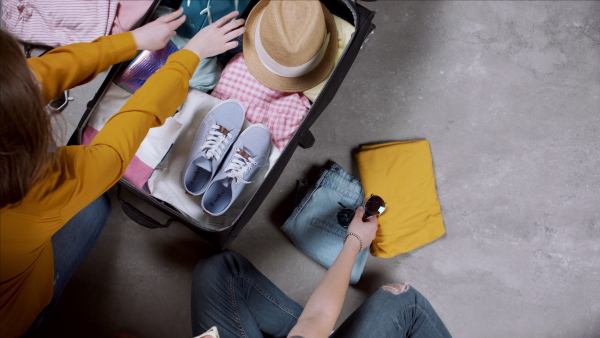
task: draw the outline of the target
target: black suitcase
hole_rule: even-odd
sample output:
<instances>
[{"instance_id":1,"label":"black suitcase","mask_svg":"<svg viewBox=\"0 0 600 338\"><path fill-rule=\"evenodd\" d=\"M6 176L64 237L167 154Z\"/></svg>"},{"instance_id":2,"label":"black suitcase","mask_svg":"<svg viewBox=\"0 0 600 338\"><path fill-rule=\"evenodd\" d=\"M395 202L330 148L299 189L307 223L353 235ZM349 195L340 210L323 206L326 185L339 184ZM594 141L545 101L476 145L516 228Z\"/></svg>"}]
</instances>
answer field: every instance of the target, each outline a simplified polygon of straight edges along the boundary
<instances>
[{"instance_id":1,"label":"black suitcase","mask_svg":"<svg viewBox=\"0 0 600 338\"><path fill-rule=\"evenodd\" d=\"M375 13L369 10L352 0L320 0L328 7L330 11L346 21L354 24L355 31L344 52L335 67L329 79L304 119L256 192L234 221L226 227L212 228L181 212L176 208L168 203L152 196L133 185L122 177L118 184L118 199L125 213L138 224L150 228L162 228L167 227L174 221L182 223L206 240L222 250L226 249L238 235L242 228L247 224L266 197L282 173L297 147L309 148L314 144L315 140L309 129L332 100L360 50L374 31L375 26L372 22ZM112 67L93 99L89 103L71 139L69 144L82 144L84 130L90 118L114 79L130 62L125 62ZM170 217L165 223L160 223L130 203L122 199L121 193L123 187L132 193L139 199L159 210ZM140 25L149 21L160 2L156 0L142 19ZM245 18L258 0L253 0L241 16Z\"/></svg>"}]
</instances>

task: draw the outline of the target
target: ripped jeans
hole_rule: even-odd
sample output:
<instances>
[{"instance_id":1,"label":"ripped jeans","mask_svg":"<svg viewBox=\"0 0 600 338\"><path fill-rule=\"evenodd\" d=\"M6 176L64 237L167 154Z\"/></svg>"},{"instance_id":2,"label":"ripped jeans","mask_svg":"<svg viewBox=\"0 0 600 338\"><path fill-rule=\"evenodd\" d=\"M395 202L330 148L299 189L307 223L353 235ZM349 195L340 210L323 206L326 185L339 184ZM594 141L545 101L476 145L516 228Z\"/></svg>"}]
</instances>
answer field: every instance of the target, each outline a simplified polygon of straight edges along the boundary
<instances>
[{"instance_id":1,"label":"ripped jeans","mask_svg":"<svg viewBox=\"0 0 600 338\"><path fill-rule=\"evenodd\" d=\"M194 337L217 325L221 338L236 337L261 337L265 335L276 337L286 337L296 323L303 309L300 305L288 297L241 255L229 250L200 261L196 268L192 285L192 328ZM379 289L332 333L330 337L449 337L450 334L430 303L415 289L407 284L390 284Z\"/></svg>"}]
</instances>

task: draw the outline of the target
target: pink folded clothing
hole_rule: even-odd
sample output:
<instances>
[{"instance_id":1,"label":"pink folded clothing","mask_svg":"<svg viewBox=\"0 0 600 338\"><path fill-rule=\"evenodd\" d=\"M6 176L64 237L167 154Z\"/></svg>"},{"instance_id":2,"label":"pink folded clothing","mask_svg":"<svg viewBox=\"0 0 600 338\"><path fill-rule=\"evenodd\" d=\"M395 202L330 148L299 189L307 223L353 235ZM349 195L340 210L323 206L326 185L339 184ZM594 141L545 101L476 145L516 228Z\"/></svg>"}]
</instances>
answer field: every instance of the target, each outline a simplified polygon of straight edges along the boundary
<instances>
[{"instance_id":1,"label":"pink folded clothing","mask_svg":"<svg viewBox=\"0 0 600 338\"><path fill-rule=\"evenodd\" d=\"M136 0L134 1L121 1L119 2L115 20L112 27L111 34L116 34L131 30L136 23L141 19L148 10L152 4L154 0Z\"/></svg>"},{"instance_id":2,"label":"pink folded clothing","mask_svg":"<svg viewBox=\"0 0 600 338\"><path fill-rule=\"evenodd\" d=\"M19 40L26 43L43 45L55 47L81 42L90 42L101 36L109 35L115 19L119 0L106 0L102 1L92 0L54 0L50 1L30 0L2 0L2 18L7 30Z\"/></svg>"},{"instance_id":3,"label":"pink folded clothing","mask_svg":"<svg viewBox=\"0 0 600 338\"><path fill-rule=\"evenodd\" d=\"M273 144L281 151L285 147L310 109L311 103L303 93L285 93L268 88L262 84L251 75L246 65L243 53L239 53L231 59L224 69L220 80L214 89L211 95L222 100L237 99L244 103L246 110L246 119L252 123L262 123L270 129Z\"/></svg>"}]
</instances>

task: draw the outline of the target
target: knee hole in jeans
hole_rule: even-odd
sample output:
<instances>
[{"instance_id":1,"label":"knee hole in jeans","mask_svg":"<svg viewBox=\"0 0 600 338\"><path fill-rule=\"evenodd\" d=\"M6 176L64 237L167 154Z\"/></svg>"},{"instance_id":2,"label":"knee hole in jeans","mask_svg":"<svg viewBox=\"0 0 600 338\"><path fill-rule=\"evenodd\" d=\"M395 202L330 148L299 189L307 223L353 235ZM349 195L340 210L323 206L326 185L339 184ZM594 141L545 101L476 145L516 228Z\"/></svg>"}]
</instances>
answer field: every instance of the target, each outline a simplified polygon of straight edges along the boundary
<instances>
[{"instance_id":1,"label":"knee hole in jeans","mask_svg":"<svg viewBox=\"0 0 600 338\"><path fill-rule=\"evenodd\" d=\"M390 284L382 286L382 289L390 292L395 295L405 292L409 290L410 286L408 283L399 283L395 284Z\"/></svg>"}]
</instances>

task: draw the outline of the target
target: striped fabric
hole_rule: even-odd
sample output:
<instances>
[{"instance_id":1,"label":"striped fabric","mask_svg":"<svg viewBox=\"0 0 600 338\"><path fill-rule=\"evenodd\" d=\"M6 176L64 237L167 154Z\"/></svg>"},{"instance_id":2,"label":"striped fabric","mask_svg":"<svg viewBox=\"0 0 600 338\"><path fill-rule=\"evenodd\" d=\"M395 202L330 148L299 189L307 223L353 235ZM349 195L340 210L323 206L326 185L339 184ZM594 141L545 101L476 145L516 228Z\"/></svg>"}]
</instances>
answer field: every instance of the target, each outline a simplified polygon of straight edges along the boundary
<instances>
[{"instance_id":1,"label":"striped fabric","mask_svg":"<svg viewBox=\"0 0 600 338\"><path fill-rule=\"evenodd\" d=\"M273 143L279 150L283 150L310 109L311 103L306 96L301 93L288 93L276 91L265 86L251 75L246 65L243 53L239 53L231 59L223 71L221 79L211 94L222 100L237 99L243 102L246 109L246 119L252 123L262 123L270 130Z\"/></svg>"},{"instance_id":2,"label":"striped fabric","mask_svg":"<svg viewBox=\"0 0 600 338\"><path fill-rule=\"evenodd\" d=\"M110 34L116 14L119 0L2 0L2 18L7 30L19 40L26 43L44 45L55 47L81 42L90 42L99 37Z\"/></svg>"}]
</instances>

